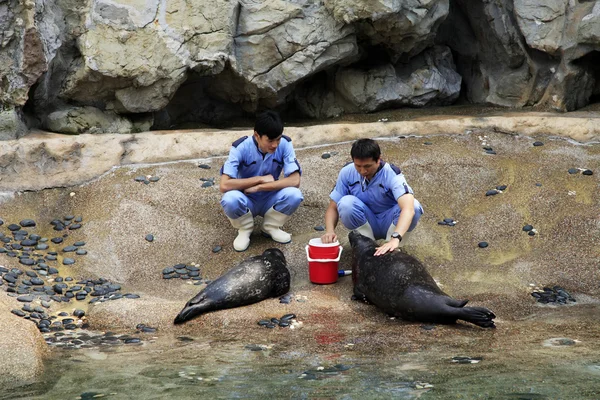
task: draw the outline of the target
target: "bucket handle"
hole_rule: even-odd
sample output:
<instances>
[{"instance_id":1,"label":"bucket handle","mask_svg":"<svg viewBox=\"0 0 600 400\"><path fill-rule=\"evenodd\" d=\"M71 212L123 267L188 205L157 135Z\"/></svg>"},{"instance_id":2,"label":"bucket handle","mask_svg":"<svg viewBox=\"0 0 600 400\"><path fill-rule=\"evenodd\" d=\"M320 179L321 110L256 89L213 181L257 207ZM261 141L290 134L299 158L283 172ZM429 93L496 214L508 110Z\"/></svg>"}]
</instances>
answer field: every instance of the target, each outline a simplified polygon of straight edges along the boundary
<instances>
[{"instance_id":1,"label":"bucket handle","mask_svg":"<svg viewBox=\"0 0 600 400\"><path fill-rule=\"evenodd\" d=\"M307 259L310 262L339 262L342 252L343 248L340 244L339 249L338 257L335 259L312 259L309 255L309 247L308 245L305 247Z\"/></svg>"}]
</instances>

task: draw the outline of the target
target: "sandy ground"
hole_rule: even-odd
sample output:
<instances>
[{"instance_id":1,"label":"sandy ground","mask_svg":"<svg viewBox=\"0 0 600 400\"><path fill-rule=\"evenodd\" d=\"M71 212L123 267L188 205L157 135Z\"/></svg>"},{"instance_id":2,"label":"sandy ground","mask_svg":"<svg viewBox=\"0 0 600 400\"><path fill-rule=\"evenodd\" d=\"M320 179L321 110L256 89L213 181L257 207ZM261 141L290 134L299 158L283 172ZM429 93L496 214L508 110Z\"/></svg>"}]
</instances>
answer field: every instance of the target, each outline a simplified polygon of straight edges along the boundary
<instances>
[{"instance_id":1,"label":"sandy ground","mask_svg":"<svg viewBox=\"0 0 600 400\"><path fill-rule=\"evenodd\" d=\"M284 346L293 345L313 353L343 351L351 341L355 351L384 355L391 351L425 350L429 351L490 350L498 357L522 357L540 349L540 343L551 337L575 336L582 341L577 352L591 351L598 346L599 321L600 197L599 185L600 145L586 145L546 135L528 136L475 128L468 133L418 136L388 136L380 141L385 160L400 166L426 211L405 250L421 260L444 290L453 297L470 299L470 304L487 307L496 313L497 330L486 330L464 323L424 330L420 324L391 320L373 306L351 301L351 277L343 277L334 285L314 285L309 281L305 247L309 239L320 235L314 228L322 223L330 192L340 168L349 161L349 142L296 149L303 171L301 189L306 199L286 227L293 236L292 244L278 245L258 235L261 218L257 218L251 246L245 253L236 253L231 246L235 233L220 209L218 187L201 188L201 178L213 178L218 182L223 157L202 158L212 169L200 169L196 160L119 167L77 186L6 194L0 206L0 217L8 224L30 217L38 222L35 232L52 238L50 220L71 214L83 216L83 228L70 234L69 241L85 240L88 255L80 257L72 268L61 267L61 275L82 278L102 277L123 285L123 291L142 295L140 299L126 299L86 307L92 330L131 331L139 322L158 328L163 336L196 335L232 338L250 343L266 340ZM207 314L182 326L172 326L172 320L186 302L202 288L181 280L162 280L161 269L179 263L198 263L204 278L214 279L243 259L275 246L284 251L292 277L292 304L284 305L274 298L255 305ZM574 305L555 307L538 305L531 295L532 285L545 286L561 285L579 301ZM258 327L255 322L266 317L277 317L292 311L304 324L296 334L287 336ZM21 320L7 311L18 303L6 297L3 302L8 303L0 329L2 338L14 337L13 325ZM337 228L344 248L340 269L350 269L351 253L345 229ZM160 176L160 181L147 185L133 181L137 175ZM569 175L569 168L591 168L593 176ZM505 184L509 188L495 196L485 196L486 191ZM441 226L436 222L449 217L459 221L455 227ZM2 266L21 267L15 260L1 255ZM539 233L529 237L521 228L531 223ZM151 232L156 238L151 244L143 238ZM486 154L482 147L492 147L497 155ZM491 244L485 250L477 247L481 240ZM324 152L338 153L327 159L321 157ZM536 148L531 144L538 139L545 144ZM213 254L212 249L219 244L224 250ZM53 313L62 309L55 304Z\"/></svg>"}]
</instances>

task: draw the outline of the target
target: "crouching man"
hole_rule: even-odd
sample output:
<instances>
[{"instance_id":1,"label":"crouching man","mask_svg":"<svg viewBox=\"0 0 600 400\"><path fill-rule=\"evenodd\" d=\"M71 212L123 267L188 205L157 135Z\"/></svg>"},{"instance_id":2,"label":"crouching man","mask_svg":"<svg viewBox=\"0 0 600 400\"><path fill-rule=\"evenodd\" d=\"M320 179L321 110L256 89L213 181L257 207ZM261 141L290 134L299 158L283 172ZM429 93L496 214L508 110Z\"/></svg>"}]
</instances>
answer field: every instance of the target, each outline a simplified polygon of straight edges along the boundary
<instances>
[{"instance_id":1,"label":"crouching man","mask_svg":"<svg viewBox=\"0 0 600 400\"><path fill-rule=\"evenodd\" d=\"M336 184L330 195L330 203L325 215L326 232L321 238L324 243L336 242L335 228L340 218L346 228L357 231L363 235L375 240L384 239L386 242L376 249L375 257L394 250L406 241L406 237L416 226L423 212L422 205L413 197L413 192L399 168L382 160L380 147L377 142L371 139L360 139L353 143L351 150L352 161L340 171Z\"/></svg>"},{"instance_id":2,"label":"crouching man","mask_svg":"<svg viewBox=\"0 0 600 400\"><path fill-rule=\"evenodd\" d=\"M258 215L263 216L262 234L279 243L290 243L291 235L281 229L298 207L303 199L299 186L302 172L289 137L283 135L283 124L278 114L273 111L267 111L257 115L253 135L241 138L233 143L227 160L221 170L220 190L223 194L221 204L233 227L239 231L233 243L235 251L244 251L249 247L251 234L254 226L254 217ZM282 172L284 177L280 179Z\"/></svg>"}]
</instances>

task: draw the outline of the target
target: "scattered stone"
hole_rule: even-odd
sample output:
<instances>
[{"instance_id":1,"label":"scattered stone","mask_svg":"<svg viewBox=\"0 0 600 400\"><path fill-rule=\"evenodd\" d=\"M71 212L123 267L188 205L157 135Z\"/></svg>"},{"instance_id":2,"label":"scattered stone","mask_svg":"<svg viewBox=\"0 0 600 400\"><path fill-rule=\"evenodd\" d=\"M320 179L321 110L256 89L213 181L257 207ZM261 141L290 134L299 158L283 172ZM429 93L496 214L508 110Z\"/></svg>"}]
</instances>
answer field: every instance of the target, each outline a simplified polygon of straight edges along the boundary
<instances>
[{"instance_id":1,"label":"scattered stone","mask_svg":"<svg viewBox=\"0 0 600 400\"><path fill-rule=\"evenodd\" d=\"M453 363L464 364L473 364L478 363L484 358L480 357L471 357L461 356L457 356L452 358L451 362Z\"/></svg>"},{"instance_id":2,"label":"scattered stone","mask_svg":"<svg viewBox=\"0 0 600 400\"><path fill-rule=\"evenodd\" d=\"M160 177L156 176L154 176L148 179L150 180L148 181L153 182L158 182L160 179Z\"/></svg>"},{"instance_id":3,"label":"scattered stone","mask_svg":"<svg viewBox=\"0 0 600 400\"><path fill-rule=\"evenodd\" d=\"M69 226L69 229L72 230L76 230L80 228L81 228L82 225L78 223L74 224L73 224Z\"/></svg>"},{"instance_id":4,"label":"scattered stone","mask_svg":"<svg viewBox=\"0 0 600 400\"><path fill-rule=\"evenodd\" d=\"M146 179L146 177L142 175L138 176L137 175L134 179L134 181L139 182L144 182Z\"/></svg>"},{"instance_id":5,"label":"scattered stone","mask_svg":"<svg viewBox=\"0 0 600 400\"><path fill-rule=\"evenodd\" d=\"M490 245L486 242L484 241L481 242L479 242L478 245L480 248L486 248Z\"/></svg>"},{"instance_id":6,"label":"scattered stone","mask_svg":"<svg viewBox=\"0 0 600 400\"><path fill-rule=\"evenodd\" d=\"M280 318L262 319L258 321L258 325L271 329L275 328L277 326L284 328L288 327L293 328L302 324L296 320L296 314L286 314Z\"/></svg>"},{"instance_id":7,"label":"scattered stone","mask_svg":"<svg viewBox=\"0 0 600 400\"><path fill-rule=\"evenodd\" d=\"M568 338L552 338L545 341L544 340L544 345L547 346L553 347L560 346L569 346L576 345L579 341Z\"/></svg>"},{"instance_id":8,"label":"scattered stone","mask_svg":"<svg viewBox=\"0 0 600 400\"><path fill-rule=\"evenodd\" d=\"M279 297L280 303L285 304L290 304L291 302L292 296L291 294L287 294L283 296Z\"/></svg>"},{"instance_id":9,"label":"scattered stone","mask_svg":"<svg viewBox=\"0 0 600 400\"><path fill-rule=\"evenodd\" d=\"M589 176L593 175L593 171L588 169L587 169L583 171L582 172L583 175Z\"/></svg>"},{"instance_id":10,"label":"scattered stone","mask_svg":"<svg viewBox=\"0 0 600 400\"><path fill-rule=\"evenodd\" d=\"M497 194L500 193L498 190L494 189L492 190L488 190L485 195L488 196L492 196Z\"/></svg>"},{"instance_id":11,"label":"scattered stone","mask_svg":"<svg viewBox=\"0 0 600 400\"><path fill-rule=\"evenodd\" d=\"M211 166L207 164L199 164L198 167L202 169L211 169Z\"/></svg>"},{"instance_id":12,"label":"scattered stone","mask_svg":"<svg viewBox=\"0 0 600 400\"><path fill-rule=\"evenodd\" d=\"M83 249L78 249L75 253L78 255L87 255L87 251Z\"/></svg>"},{"instance_id":13,"label":"scattered stone","mask_svg":"<svg viewBox=\"0 0 600 400\"><path fill-rule=\"evenodd\" d=\"M250 345L246 345L245 348L251 351L262 351L266 349L266 347L264 346L252 344Z\"/></svg>"},{"instance_id":14,"label":"scattered stone","mask_svg":"<svg viewBox=\"0 0 600 400\"><path fill-rule=\"evenodd\" d=\"M548 287L544 287L540 289L536 287L531 294L536 300L538 302L543 304L564 305L568 304L570 302L576 302L576 299L571 296L565 289L559 286L553 286L552 288Z\"/></svg>"},{"instance_id":15,"label":"scattered stone","mask_svg":"<svg viewBox=\"0 0 600 400\"><path fill-rule=\"evenodd\" d=\"M145 237L145 240L149 242L153 242L154 238L155 237L151 234L147 234Z\"/></svg>"},{"instance_id":16,"label":"scattered stone","mask_svg":"<svg viewBox=\"0 0 600 400\"><path fill-rule=\"evenodd\" d=\"M32 227L36 226L36 222L34 220L30 219L25 219L21 221L20 222L21 227Z\"/></svg>"},{"instance_id":17,"label":"scattered stone","mask_svg":"<svg viewBox=\"0 0 600 400\"><path fill-rule=\"evenodd\" d=\"M63 252L73 252L77 250L77 247L75 246L68 246L62 249Z\"/></svg>"},{"instance_id":18,"label":"scattered stone","mask_svg":"<svg viewBox=\"0 0 600 400\"><path fill-rule=\"evenodd\" d=\"M215 184L211 181L204 181L201 186L201 187L205 188L213 186Z\"/></svg>"},{"instance_id":19,"label":"scattered stone","mask_svg":"<svg viewBox=\"0 0 600 400\"><path fill-rule=\"evenodd\" d=\"M63 261L63 265L71 265L75 263L75 260L71 258L64 258Z\"/></svg>"},{"instance_id":20,"label":"scattered stone","mask_svg":"<svg viewBox=\"0 0 600 400\"><path fill-rule=\"evenodd\" d=\"M61 237L54 237L56 238L52 238L51 241L53 243L58 244L62 243L64 239Z\"/></svg>"},{"instance_id":21,"label":"scattered stone","mask_svg":"<svg viewBox=\"0 0 600 400\"><path fill-rule=\"evenodd\" d=\"M433 143L428 141L423 143L425 145L433 145Z\"/></svg>"},{"instance_id":22,"label":"scattered stone","mask_svg":"<svg viewBox=\"0 0 600 400\"><path fill-rule=\"evenodd\" d=\"M73 315L78 318L83 318L81 317L85 316L85 311L84 311L80 309L76 309L73 311Z\"/></svg>"},{"instance_id":23,"label":"scattered stone","mask_svg":"<svg viewBox=\"0 0 600 400\"><path fill-rule=\"evenodd\" d=\"M139 324L136 326L136 330L137 330L144 333L155 333L157 330L157 328L150 327L145 325L146 324Z\"/></svg>"},{"instance_id":24,"label":"scattered stone","mask_svg":"<svg viewBox=\"0 0 600 400\"><path fill-rule=\"evenodd\" d=\"M34 301L34 297L30 295L25 295L27 296L21 296L17 297L17 301L22 302L30 302Z\"/></svg>"},{"instance_id":25,"label":"scattered stone","mask_svg":"<svg viewBox=\"0 0 600 400\"><path fill-rule=\"evenodd\" d=\"M325 231L325 227L322 225L317 225L319 226L315 226L314 229L314 230L319 231Z\"/></svg>"},{"instance_id":26,"label":"scattered stone","mask_svg":"<svg viewBox=\"0 0 600 400\"><path fill-rule=\"evenodd\" d=\"M453 220L455 219L450 218L446 218L441 221L438 221L438 225L454 226L456 225L458 221Z\"/></svg>"},{"instance_id":27,"label":"scattered stone","mask_svg":"<svg viewBox=\"0 0 600 400\"><path fill-rule=\"evenodd\" d=\"M324 152L321 156L322 159L327 159L331 157L331 154L327 152L325 154Z\"/></svg>"},{"instance_id":28,"label":"scattered stone","mask_svg":"<svg viewBox=\"0 0 600 400\"><path fill-rule=\"evenodd\" d=\"M15 309L11 310L11 313L20 317L24 317L26 314L26 313L18 309Z\"/></svg>"},{"instance_id":29,"label":"scattered stone","mask_svg":"<svg viewBox=\"0 0 600 400\"><path fill-rule=\"evenodd\" d=\"M222 246L218 245L214 247L213 247L212 251L213 253L217 253L221 251L222 250Z\"/></svg>"},{"instance_id":30,"label":"scattered stone","mask_svg":"<svg viewBox=\"0 0 600 400\"><path fill-rule=\"evenodd\" d=\"M13 232L17 231L21 229L21 226L16 224L10 224L9 226L8 224L8 229Z\"/></svg>"},{"instance_id":31,"label":"scattered stone","mask_svg":"<svg viewBox=\"0 0 600 400\"><path fill-rule=\"evenodd\" d=\"M496 187L496 190L501 191L503 191L507 189L507 185L500 185Z\"/></svg>"},{"instance_id":32,"label":"scattered stone","mask_svg":"<svg viewBox=\"0 0 600 400\"><path fill-rule=\"evenodd\" d=\"M578 174L580 172L579 169L575 168L570 168L568 171L569 174Z\"/></svg>"},{"instance_id":33,"label":"scattered stone","mask_svg":"<svg viewBox=\"0 0 600 400\"><path fill-rule=\"evenodd\" d=\"M84 241L78 241L76 242L72 245L79 247L83 246L87 243Z\"/></svg>"},{"instance_id":34,"label":"scattered stone","mask_svg":"<svg viewBox=\"0 0 600 400\"><path fill-rule=\"evenodd\" d=\"M540 141L537 141L533 143L533 146L537 147L545 145L544 144L544 143Z\"/></svg>"},{"instance_id":35,"label":"scattered stone","mask_svg":"<svg viewBox=\"0 0 600 400\"><path fill-rule=\"evenodd\" d=\"M531 225L528 224L523 227L523 231L528 232L533 230L534 229L532 225Z\"/></svg>"}]
</instances>

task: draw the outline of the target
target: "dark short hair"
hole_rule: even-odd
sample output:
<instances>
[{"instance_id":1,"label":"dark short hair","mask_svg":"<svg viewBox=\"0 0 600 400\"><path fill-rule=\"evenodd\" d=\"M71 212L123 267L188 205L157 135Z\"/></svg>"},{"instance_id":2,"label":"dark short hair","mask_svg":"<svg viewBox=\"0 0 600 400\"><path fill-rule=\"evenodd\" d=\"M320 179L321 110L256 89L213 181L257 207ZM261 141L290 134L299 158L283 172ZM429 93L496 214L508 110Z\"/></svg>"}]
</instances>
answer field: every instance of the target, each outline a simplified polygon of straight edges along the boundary
<instances>
[{"instance_id":1,"label":"dark short hair","mask_svg":"<svg viewBox=\"0 0 600 400\"><path fill-rule=\"evenodd\" d=\"M272 110L268 110L259 114L256 118L254 130L261 136L267 135L271 139L275 139L282 135L283 131L283 124L281 119L278 113Z\"/></svg>"},{"instance_id":2,"label":"dark short hair","mask_svg":"<svg viewBox=\"0 0 600 400\"><path fill-rule=\"evenodd\" d=\"M368 159L372 158L375 162L379 159L381 155L381 151L379 146L377 142L371 139L359 139L353 143L351 150L351 155L352 159Z\"/></svg>"}]
</instances>

